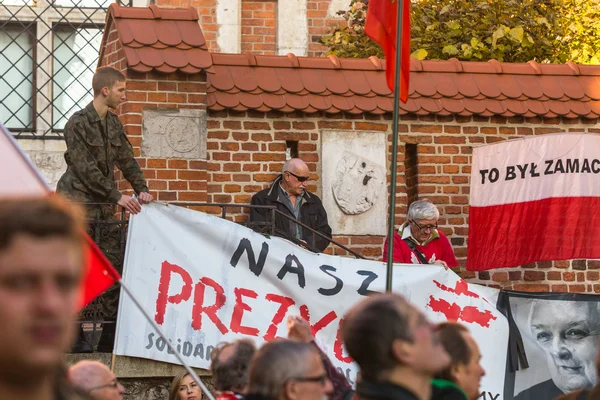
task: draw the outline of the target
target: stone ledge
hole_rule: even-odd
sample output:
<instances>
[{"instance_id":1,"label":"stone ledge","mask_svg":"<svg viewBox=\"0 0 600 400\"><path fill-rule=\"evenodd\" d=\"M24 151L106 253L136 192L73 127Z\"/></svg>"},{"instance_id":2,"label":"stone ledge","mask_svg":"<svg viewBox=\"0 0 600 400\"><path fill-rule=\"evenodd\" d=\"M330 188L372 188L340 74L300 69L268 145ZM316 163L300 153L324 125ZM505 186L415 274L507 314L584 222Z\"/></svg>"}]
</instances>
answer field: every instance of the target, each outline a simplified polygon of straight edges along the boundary
<instances>
[{"instance_id":1,"label":"stone ledge","mask_svg":"<svg viewBox=\"0 0 600 400\"><path fill-rule=\"evenodd\" d=\"M183 369L183 366L147 359L123 356L115 356L115 364L113 369L111 363L112 354L108 353L85 353L81 354L66 354L66 364L71 365L82 360L94 360L102 362L112 368L117 378L143 378L166 377L173 377ZM194 368L194 370L199 376L210 377L210 371L203 369Z\"/></svg>"}]
</instances>

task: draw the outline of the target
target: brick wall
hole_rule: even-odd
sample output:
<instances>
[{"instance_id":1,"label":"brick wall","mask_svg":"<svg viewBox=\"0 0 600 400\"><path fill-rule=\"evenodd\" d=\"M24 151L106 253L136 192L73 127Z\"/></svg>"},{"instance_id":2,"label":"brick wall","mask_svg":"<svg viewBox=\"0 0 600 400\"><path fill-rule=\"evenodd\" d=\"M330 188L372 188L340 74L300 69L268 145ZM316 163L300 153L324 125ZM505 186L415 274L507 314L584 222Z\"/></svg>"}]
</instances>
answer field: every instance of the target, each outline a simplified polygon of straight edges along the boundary
<instances>
[{"instance_id":1,"label":"brick wall","mask_svg":"<svg viewBox=\"0 0 600 400\"><path fill-rule=\"evenodd\" d=\"M142 129L142 109L187 108L206 109L206 77L205 73L190 75L181 73L165 74L153 72L143 73L127 70L124 52L120 44L116 39L116 32L114 28L110 31L105 52L100 65L116 67L127 74L127 100L120 105L116 111L119 116L135 154L147 180L151 194L158 200L169 201L206 202L207 192L206 160L169 159L141 157ZM119 190L131 193L131 186L122 178L122 174L118 171L115 176Z\"/></svg>"},{"instance_id":2,"label":"brick wall","mask_svg":"<svg viewBox=\"0 0 600 400\"><path fill-rule=\"evenodd\" d=\"M209 50L215 52L219 52L219 47L217 43L217 39L218 29L216 13L217 0L156 0L155 4L160 7L181 7L185 8L190 7L194 7L197 9L199 17L199 22Z\"/></svg>"},{"instance_id":3,"label":"brick wall","mask_svg":"<svg viewBox=\"0 0 600 400\"><path fill-rule=\"evenodd\" d=\"M441 210L440 227L450 239L462 269L466 264L471 155L473 146L535 134L544 134L568 130L598 132L594 127L595 121L547 119L436 117L403 116L400 125L400 144L398 153L396 225L404 222L408 199L405 169L405 145L412 144L418 161L416 174L409 172L408 177L415 181L419 196L431 199ZM388 133L388 143L391 143L391 118L371 116L362 117L285 115L276 113L238 112L219 112L209 112L208 168L208 201L248 203L254 193L268 186L278 174L285 160L286 141L298 141L299 156L306 161L310 169L312 182L308 189L320 194L319 174L321 163L320 146L321 130L335 129L384 131ZM569 261L543 262L516 268L479 272L462 271L462 275L470 281L509 289L539 291L600 292L600 260L573 260ZM381 259L384 236L336 236L336 240L367 257ZM238 208L232 216L232 220L243 221L247 220L247 210ZM347 255L344 251L330 246L328 253Z\"/></svg>"},{"instance_id":4,"label":"brick wall","mask_svg":"<svg viewBox=\"0 0 600 400\"><path fill-rule=\"evenodd\" d=\"M241 50L252 52L258 54L273 55L277 53L277 4L276 0L242 0L241 33Z\"/></svg>"},{"instance_id":5,"label":"brick wall","mask_svg":"<svg viewBox=\"0 0 600 400\"><path fill-rule=\"evenodd\" d=\"M339 24L345 22L343 19L337 18L331 18L328 14L328 9L332 0L308 0L307 4L308 36L309 34L308 55L310 57L319 57L324 56L328 48L319 43L319 39L326 35L331 31L331 27Z\"/></svg>"},{"instance_id":6,"label":"brick wall","mask_svg":"<svg viewBox=\"0 0 600 400\"><path fill-rule=\"evenodd\" d=\"M277 53L277 0L242 0L241 31L241 50L260 54L271 55ZM328 17L328 10L331 0L308 0L307 5L308 40L308 56L322 57L327 49L322 45L318 43L319 39L330 31L330 27L344 21L341 19ZM219 52L220 50L216 40L218 33L218 24L216 13L218 0L157 0L156 5L163 7L195 7L199 13L201 27L210 51Z\"/></svg>"}]
</instances>

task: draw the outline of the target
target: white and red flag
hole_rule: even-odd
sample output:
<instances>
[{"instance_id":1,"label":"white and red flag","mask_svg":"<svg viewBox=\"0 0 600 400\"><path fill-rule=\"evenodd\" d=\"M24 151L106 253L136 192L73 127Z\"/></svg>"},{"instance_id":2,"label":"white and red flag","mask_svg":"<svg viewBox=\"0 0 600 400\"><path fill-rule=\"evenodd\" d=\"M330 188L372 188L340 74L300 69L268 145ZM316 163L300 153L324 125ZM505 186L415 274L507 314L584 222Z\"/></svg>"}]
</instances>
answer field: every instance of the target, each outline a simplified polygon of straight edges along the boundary
<instances>
[{"instance_id":1,"label":"white and red flag","mask_svg":"<svg viewBox=\"0 0 600 400\"><path fill-rule=\"evenodd\" d=\"M511 267L541 261L587 258L600 258L600 135L588 133L560 133L502 142L473 149L472 163L467 264L467 270L485 270L494 268Z\"/></svg>"},{"instance_id":2,"label":"white and red flag","mask_svg":"<svg viewBox=\"0 0 600 400\"><path fill-rule=\"evenodd\" d=\"M22 151L8 130L0 123L0 198L46 196L51 195L52 191L35 167ZM86 234L86 277L83 284L81 297L83 307L120 279L120 275L105 257L90 237Z\"/></svg>"}]
</instances>

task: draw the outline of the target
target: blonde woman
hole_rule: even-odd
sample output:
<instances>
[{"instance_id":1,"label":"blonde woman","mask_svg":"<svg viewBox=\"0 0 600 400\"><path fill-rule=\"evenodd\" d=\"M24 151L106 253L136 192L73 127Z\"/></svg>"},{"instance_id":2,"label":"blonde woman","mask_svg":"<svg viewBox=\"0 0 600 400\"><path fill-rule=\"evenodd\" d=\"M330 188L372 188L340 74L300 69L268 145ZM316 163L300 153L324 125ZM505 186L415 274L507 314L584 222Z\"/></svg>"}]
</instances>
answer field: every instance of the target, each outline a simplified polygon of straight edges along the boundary
<instances>
[{"instance_id":1,"label":"blonde woman","mask_svg":"<svg viewBox=\"0 0 600 400\"><path fill-rule=\"evenodd\" d=\"M169 400L202 400L202 391L200 387L191 376L184 370L176 376L174 378L171 385L170 391Z\"/></svg>"}]
</instances>

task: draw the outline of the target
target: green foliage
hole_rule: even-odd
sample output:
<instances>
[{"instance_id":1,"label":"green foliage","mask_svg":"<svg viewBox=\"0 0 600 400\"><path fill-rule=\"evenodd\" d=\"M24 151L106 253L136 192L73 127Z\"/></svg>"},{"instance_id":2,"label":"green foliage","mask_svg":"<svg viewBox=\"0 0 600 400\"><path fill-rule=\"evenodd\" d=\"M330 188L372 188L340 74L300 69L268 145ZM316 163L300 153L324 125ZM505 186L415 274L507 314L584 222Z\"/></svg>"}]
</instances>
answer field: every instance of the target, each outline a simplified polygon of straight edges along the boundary
<instances>
[{"instance_id":1,"label":"green foliage","mask_svg":"<svg viewBox=\"0 0 600 400\"><path fill-rule=\"evenodd\" d=\"M600 64L600 0L413 0L411 8L411 56L420 59L448 59L454 57L462 60L483 61L493 59L506 62L526 62L530 60L541 62L563 63L569 61L585 64ZM320 41L330 48L329 53L341 57L364 58L374 55L383 58L382 49L364 34L364 29L368 0L352 0L350 10L338 12L347 22L344 26L335 27L329 36L325 37Z\"/></svg>"}]
</instances>

